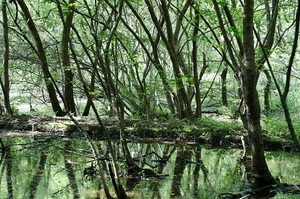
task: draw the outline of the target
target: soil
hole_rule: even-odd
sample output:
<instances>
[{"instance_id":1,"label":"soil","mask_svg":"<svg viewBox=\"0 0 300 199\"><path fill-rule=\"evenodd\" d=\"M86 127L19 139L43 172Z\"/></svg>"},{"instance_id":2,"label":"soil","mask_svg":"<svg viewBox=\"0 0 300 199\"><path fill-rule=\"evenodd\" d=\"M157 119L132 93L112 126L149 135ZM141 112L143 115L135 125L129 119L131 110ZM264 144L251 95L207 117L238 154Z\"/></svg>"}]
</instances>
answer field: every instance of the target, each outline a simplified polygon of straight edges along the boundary
<instances>
[{"instance_id":1,"label":"soil","mask_svg":"<svg viewBox=\"0 0 300 199\"><path fill-rule=\"evenodd\" d=\"M199 132L199 128L195 126L190 127L189 130L184 130L184 122L176 125L165 120L155 120L151 121L139 120L131 120L125 120L125 131L127 135L128 141L151 142L159 142L183 144L205 144L217 147L242 147L240 138L241 134L245 136L245 132L241 131L237 132L222 131L206 132ZM69 117L55 117L43 116L21 115L15 115L13 116L0 116L0 137L31 136L56 135L83 137L83 134L78 131L78 129ZM104 137L103 131L95 120L89 117L75 117L75 118L83 129L88 132L93 139L103 139ZM291 141L283 140L275 140L268 137L264 137L264 145L267 150L293 150ZM113 119L104 119L103 123L109 133L111 139L119 139L119 134L118 121Z\"/></svg>"}]
</instances>

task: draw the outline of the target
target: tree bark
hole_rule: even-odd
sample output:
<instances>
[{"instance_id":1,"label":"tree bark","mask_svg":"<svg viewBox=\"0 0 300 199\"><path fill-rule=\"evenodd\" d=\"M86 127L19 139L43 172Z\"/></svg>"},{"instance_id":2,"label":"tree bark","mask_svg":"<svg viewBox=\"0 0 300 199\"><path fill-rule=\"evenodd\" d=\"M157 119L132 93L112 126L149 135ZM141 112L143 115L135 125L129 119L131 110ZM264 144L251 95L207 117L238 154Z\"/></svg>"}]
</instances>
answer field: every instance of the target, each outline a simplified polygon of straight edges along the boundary
<instances>
[{"instance_id":1,"label":"tree bark","mask_svg":"<svg viewBox=\"0 0 300 199\"><path fill-rule=\"evenodd\" d=\"M271 108L270 105L270 87L271 89L272 80L271 75L270 75L268 70L264 70L264 73L267 79L267 82L264 89L264 109L267 115L269 114Z\"/></svg>"},{"instance_id":2,"label":"tree bark","mask_svg":"<svg viewBox=\"0 0 300 199\"><path fill-rule=\"evenodd\" d=\"M243 95L245 103L245 111L244 116L245 122L248 132L252 152L252 156L254 177L254 184L260 187L273 184L276 184L276 180L274 178L271 174L265 160L262 137L262 133L260 121L260 107L257 89L256 88L257 80L259 71L256 65L255 58L254 40L253 31L254 26L253 22L254 6L254 0L244 0L243 30L244 59L244 63L242 69L242 76L241 83Z\"/></svg>"},{"instance_id":3,"label":"tree bark","mask_svg":"<svg viewBox=\"0 0 300 199\"><path fill-rule=\"evenodd\" d=\"M95 70L97 69L93 68L92 71L91 78L90 87L89 85L90 91L90 92L94 92L95 88L95 82L96 72ZM92 102L91 104L91 100L92 99L88 98L86 105L82 114L82 116L88 116L90 111L91 106Z\"/></svg>"},{"instance_id":4,"label":"tree bark","mask_svg":"<svg viewBox=\"0 0 300 199\"><path fill-rule=\"evenodd\" d=\"M150 15L153 22L156 28L158 33L162 39L162 40L165 45L172 63L173 71L177 92L175 99L178 116L179 118L189 117L192 115L191 104L186 92L184 84L182 79L182 75L180 70L180 66L183 65L182 56L178 49L178 45L176 42L172 26L172 23L169 12L169 7L168 3L164 0L161 1L162 10L161 12L164 18L166 25L166 34L158 21L155 11L152 4L149 0L146 0L145 3L147 4Z\"/></svg>"},{"instance_id":5,"label":"tree bark","mask_svg":"<svg viewBox=\"0 0 300 199\"><path fill-rule=\"evenodd\" d=\"M259 53L262 55L258 60L258 66L260 70L264 67L264 63L267 61L268 57L272 52L271 48L272 49L274 41L276 29L276 25L278 16L278 12L279 8L278 9L279 0L273 0L272 2L272 6L270 9L269 1L265 0L266 17L267 23L267 33L261 46L263 53ZM270 76L269 71L265 70L264 69L264 73L267 79L267 82L264 91L264 107L267 114L270 110L270 89L272 81L271 74Z\"/></svg>"},{"instance_id":6,"label":"tree bark","mask_svg":"<svg viewBox=\"0 0 300 199\"><path fill-rule=\"evenodd\" d=\"M6 0L2 0L2 10L3 30L3 43L4 41L3 52L3 76L4 82L0 76L0 81L3 93L4 99L4 105L8 114L12 114L13 113L11 108L10 101L10 87L9 68L9 49L8 28L7 6L7 4Z\"/></svg>"},{"instance_id":7,"label":"tree bark","mask_svg":"<svg viewBox=\"0 0 300 199\"><path fill-rule=\"evenodd\" d=\"M221 74L221 87L222 101L222 105L227 107L228 106L227 93L227 84L226 86L227 74L228 70L227 65L223 70Z\"/></svg>"},{"instance_id":8,"label":"tree bark","mask_svg":"<svg viewBox=\"0 0 300 199\"><path fill-rule=\"evenodd\" d=\"M290 85L292 68L294 61L298 44L299 33L300 17L300 0L298 0L298 4L297 11L295 19L295 26L294 39L291 54L289 60L288 66L287 67L285 85L283 93L276 78L274 72L270 63L268 60L268 55L264 48L263 50L264 56L266 60L272 77L279 95L280 97L281 104L283 108L285 116L286 121L291 135L292 140L297 150L300 151L300 144L298 139L296 133L290 114L287 103L287 99L289 91Z\"/></svg>"},{"instance_id":9,"label":"tree bark","mask_svg":"<svg viewBox=\"0 0 300 199\"><path fill-rule=\"evenodd\" d=\"M61 16L63 21L64 25L62 36L61 50L62 56L62 62L64 70L64 98L65 102L66 110L76 115L76 111L74 99L74 92L73 85L74 73L71 66L70 61L69 43L70 35L71 24L73 20L73 17L74 13L70 8L69 10L65 20L63 15ZM72 6L76 1L77 0L69 0L68 6Z\"/></svg>"},{"instance_id":10,"label":"tree bark","mask_svg":"<svg viewBox=\"0 0 300 199\"><path fill-rule=\"evenodd\" d=\"M298 44L300 20L300 0L298 0L297 12L296 14L295 21L296 21L295 25L294 40L288 66L287 69L285 85L285 88L283 93L280 97L281 101L284 111L286 119L293 142L298 151L300 151L300 144L295 131L290 115L287 104L287 97L289 92L291 77L292 68L296 54L296 52Z\"/></svg>"},{"instance_id":11,"label":"tree bark","mask_svg":"<svg viewBox=\"0 0 300 199\"><path fill-rule=\"evenodd\" d=\"M195 102L196 106L195 115L197 117L201 117L201 101L200 82L198 76L198 47L197 43L198 39L197 38L199 30L200 17L199 8L197 4L196 4L194 8L195 22L193 33L192 48L192 58L193 70L195 93Z\"/></svg>"},{"instance_id":12,"label":"tree bark","mask_svg":"<svg viewBox=\"0 0 300 199\"><path fill-rule=\"evenodd\" d=\"M126 3L131 10L145 32L148 37L151 44L153 56L146 47L141 39L126 22L123 21L123 23L127 28L134 36L136 39L140 44L148 56L149 59L155 67L162 82L165 96L167 101L168 105L171 115L174 115L175 113L174 101L172 100L172 96L176 95L170 90L172 90L168 82L167 76L165 68L161 65L159 55L158 44L160 43L161 37L159 33L157 33L155 38L152 38L152 34L151 34L149 29L144 22L144 17L139 15L138 13L132 5L128 0L125 0ZM163 19L159 22L160 26L164 25L164 20Z\"/></svg>"}]
</instances>

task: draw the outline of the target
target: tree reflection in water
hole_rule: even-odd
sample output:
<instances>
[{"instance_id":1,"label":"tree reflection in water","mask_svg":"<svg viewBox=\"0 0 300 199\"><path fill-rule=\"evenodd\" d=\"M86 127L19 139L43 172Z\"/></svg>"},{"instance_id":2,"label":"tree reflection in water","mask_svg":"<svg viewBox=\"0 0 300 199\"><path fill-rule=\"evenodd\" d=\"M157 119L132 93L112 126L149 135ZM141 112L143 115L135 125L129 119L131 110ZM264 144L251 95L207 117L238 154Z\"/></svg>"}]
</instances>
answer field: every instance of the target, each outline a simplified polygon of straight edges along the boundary
<instances>
[{"instance_id":1,"label":"tree reflection in water","mask_svg":"<svg viewBox=\"0 0 300 199\"><path fill-rule=\"evenodd\" d=\"M40 152L40 160L38 164L38 167L34 175L33 176L32 180L29 186L29 198L35 198L36 193L37 189L38 186L45 170L46 160L47 162L48 153L49 153L47 149L45 149Z\"/></svg>"},{"instance_id":2,"label":"tree reflection in water","mask_svg":"<svg viewBox=\"0 0 300 199\"><path fill-rule=\"evenodd\" d=\"M193 199L200 198L213 198L220 193L238 191L243 184L241 173L241 167L236 160L242 152L238 149L218 149L202 147L198 145L145 143L128 142L128 147L137 165L152 171L155 175L145 173L139 176L128 177L119 143L113 143L118 158L121 180L130 198L189 198ZM100 198L105 198L102 184L99 175L99 171L95 168L95 175L84 176L84 171L92 165L93 157L85 140L58 137L40 138L2 138L0 166L0 198ZM280 176L282 182L298 183L300 179L300 161L299 154L285 154L278 152L267 152L268 163L275 176ZM109 162L106 143L101 141L95 141L103 169L107 175L107 169L105 161ZM108 176L106 176L109 188L114 190Z\"/></svg>"},{"instance_id":3,"label":"tree reflection in water","mask_svg":"<svg viewBox=\"0 0 300 199\"><path fill-rule=\"evenodd\" d=\"M80 196L78 186L77 184L75 175L72 163L68 158L66 155L66 153L64 153L64 161L67 174L70 184L71 187L73 192L74 199L80 198ZM65 152L70 151L72 151L72 144L71 140L69 140L65 142L65 144L64 148Z\"/></svg>"},{"instance_id":4,"label":"tree reflection in water","mask_svg":"<svg viewBox=\"0 0 300 199\"><path fill-rule=\"evenodd\" d=\"M7 186L8 194L8 198L13 198L13 192L12 175L12 160L10 147L9 146L5 148L5 153L2 154L1 161L4 155L6 166L6 176Z\"/></svg>"}]
</instances>

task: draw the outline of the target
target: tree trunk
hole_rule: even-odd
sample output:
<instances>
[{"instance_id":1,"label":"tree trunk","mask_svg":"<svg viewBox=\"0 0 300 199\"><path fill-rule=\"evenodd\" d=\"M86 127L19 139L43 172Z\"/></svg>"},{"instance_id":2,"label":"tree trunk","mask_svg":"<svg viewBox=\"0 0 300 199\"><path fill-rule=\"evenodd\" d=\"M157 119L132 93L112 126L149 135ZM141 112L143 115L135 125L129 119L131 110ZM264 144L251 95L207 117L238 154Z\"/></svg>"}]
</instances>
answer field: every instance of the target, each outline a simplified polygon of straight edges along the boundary
<instances>
[{"instance_id":1,"label":"tree trunk","mask_svg":"<svg viewBox=\"0 0 300 199\"><path fill-rule=\"evenodd\" d=\"M178 49L177 43L176 43L172 26L172 22L169 13L169 7L166 1L164 0L161 1L162 14L164 18L166 25L166 34L158 20L153 7L152 3L148 0L144 2L147 4L150 15L153 22L157 30L157 31L166 47L171 61L172 62L173 72L177 89L177 93L174 97L177 110L178 117L182 118L186 117L190 117L192 115L191 104L186 92L184 84L182 79L182 75L179 67L183 64L182 61L181 54Z\"/></svg>"},{"instance_id":2,"label":"tree trunk","mask_svg":"<svg viewBox=\"0 0 300 199\"><path fill-rule=\"evenodd\" d=\"M89 87L90 91L90 92L94 92L95 88L95 80L96 72L95 70L97 69L93 68L92 71L91 77L90 88ZM82 116L88 116L90 111L91 106L92 102L91 104L91 100L92 99L88 98L86 105L82 114Z\"/></svg>"},{"instance_id":3,"label":"tree trunk","mask_svg":"<svg viewBox=\"0 0 300 199\"><path fill-rule=\"evenodd\" d=\"M71 41L70 45L70 49L74 58L77 67L78 75L79 79L83 86L84 91L88 99L95 114L95 116L105 136L106 140L108 144L108 147L110 151L112 159L112 163L115 169L116 161L115 155L112 145L109 134L108 134L107 130L102 121L100 117L97 109L93 101L93 99L88 88L88 87L84 81L83 77L82 72L79 66L80 66L76 56L74 48ZM79 130L84 133L85 137L87 140L93 153L94 161L95 159L98 168L100 172L101 179L103 186L104 191L108 199L112 199L113 198L110 193L109 190L100 161L98 157L99 157L98 152L92 140L88 134L82 129L80 125L74 118L70 113L69 115L70 117L77 127L79 127ZM118 175L118 173L115 174Z\"/></svg>"},{"instance_id":4,"label":"tree trunk","mask_svg":"<svg viewBox=\"0 0 300 199\"><path fill-rule=\"evenodd\" d=\"M46 54L40 37L29 11L25 1L21 0L17 0L17 2L21 9L23 13L23 17L26 22L28 29L29 29L36 44L36 48L37 54L40 60L41 60L41 64L43 73L43 76L49 96L51 103L53 111L55 112L57 116L64 116L65 114L60 105L58 99L56 95L55 84L54 86L53 78L49 70Z\"/></svg>"},{"instance_id":5,"label":"tree trunk","mask_svg":"<svg viewBox=\"0 0 300 199\"><path fill-rule=\"evenodd\" d=\"M227 107L228 105L227 95L227 91L226 82L228 69L227 66L223 69L223 70L221 74L221 87L222 101L222 105Z\"/></svg>"},{"instance_id":6,"label":"tree trunk","mask_svg":"<svg viewBox=\"0 0 300 199\"><path fill-rule=\"evenodd\" d=\"M73 14L74 12L70 9L69 8L68 14L65 20L63 14L61 17L64 24L64 26L62 36L61 52L62 54L62 62L64 70L64 98L65 102L66 110L76 115L76 111L74 99L73 82L74 74L72 68L70 64L69 41L71 25L73 18ZM69 0L69 5L72 6L76 1L77 0Z\"/></svg>"},{"instance_id":7,"label":"tree trunk","mask_svg":"<svg viewBox=\"0 0 300 199\"><path fill-rule=\"evenodd\" d=\"M10 101L10 91L9 68L9 46L8 31L8 27L7 8L7 4L6 0L3 0L2 2L2 6L3 34L3 40L4 44L3 51L3 62L4 80L3 82L2 77L0 77L0 81L4 97L4 105L8 114L12 114L13 113L11 108Z\"/></svg>"},{"instance_id":8,"label":"tree trunk","mask_svg":"<svg viewBox=\"0 0 300 199\"><path fill-rule=\"evenodd\" d=\"M270 76L269 71L265 70L264 69L264 73L267 79L267 81L266 85L264 89L264 109L267 114L270 112L270 88L272 83L271 74Z\"/></svg>"},{"instance_id":9,"label":"tree trunk","mask_svg":"<svg viewBox=\"0 0 300 199\"><path fill-rule=\"evenodd\" d=\"M254 0L244 0L243 30L244 48L244 64L242 68L242 74L241 83L245 106L245 110L244 117L249 136L252 153L253 163L254 181L255 185L260 187L268 185L275 184L276 181L271 174L265 160L262 137L261 133L262 133L260 121L260 107L257 89L256 90L256 85L258 76L258 72L255 60L255 54L253 32L253 26Z\"/></svg>"},{"instance_id":10,"label":"tree trunk","mask_svg":"<svg viewBox=\"0 0 300 199\"><path fill-rule=\"evenodd\" d=\"M276 28L278 13L278 8L279 0L273 0L272 2L272 6L269 5L270 1L266 0L264 1L265 5L266 14L267 26L267 34L262 44L261 45L261 50L264 52L259 54L263 55L258 59L257 64L258 62L258 66L261 70L264 66L264 64L267 60L269 55L271 54L275 36ZM270 109L270 88L272 83L272 79L270 74L268 70L263 70L266 77L267 78L267 82L264 91L264 109L267 114L269 113Z\"/></svg>"},{"instance_id":11,"label":"tree trunk","mask_svg":"<svg viewBox=\"0 0 300 199\"><path fill-rule=\"evenodd\" d=\"M196 106L195 115L197 117L201 117L201 101L200 84L198 74L198 53L198 48L197 41L198 41L197 37L199 30L200 17L199 8L197 4L195 4L196 8L194 8L195 26L193 32L192 51L192 58L193 70L195 93L195 102Z\"/></svg>"},{"instance_id":12,"label":"tree trunk","mask_svg":"<svg viewBox=\"0 0 300 199\"><path fill-rule=\"evenodd\" d=\"M181 53L178 49L178 44L176 40L175 39L175 35L173 31L171 18L169 12L169 6L166 0L162 0L161 2L162 8L162 13L164 18L166 22L166 29L167 35L166 33L167 38L163 40L166 46L172 63L176 86L177 91L177 95L176 99L177 101L178 115L179 118L187 118L193 115L192 114L191 104L184 85L182 78L182 74L180 68L182 68L184 64Z\"/></svg>"},{"instance_id":13,"label":"tree trunk","mask_svg":"<svg viewBox=\"0 0 300 199\"><path fill-rule=\"evenodd\" d=\"M286 121L291 135L292 140L297 150L300 151L300 144L298 140L294 126L290 115L290 111L289 111L287 103L286 98L281 96L281 102L284 112Z\"/></svg>"},{"instance_id":14,"label":"tree trunk","mask_svg":"<svg viewBox=\"0 0 300 199\"><path fill-rule=\"evenodd\" d=\"M289 92L291 77L292 68L296 54L296 52L298 45L299 32L300 20L300 0L298 0L297 10L295 22L294 43L293 41L292 51L290 56L289 63L287 69L286 77L285 88L283 93L280 97L281 101L285 114L286 119L293 142L298 151L300 151L300 144L298 139L290 117L290 115L287 104L287 97Z\"/></svg>"},{"instance_id":15,"label":"tree trunk","mask_svg":"<svg viewBox=\"0 0 300 199\"><path fill-rule=\"evenodd\" d=\"M174 96L171 90L170 86L168 82L166 73L165 68L161 65L159 56L160 52L158 49L158 44L160 43L161 37L159 33L157 33L155 38L152 38L152 34L151 34L149 29L144 22L144 16L140 16L138 13L128 0L124 0L128 6L132 11L136 18L140 23L142 27L148 36L149 39L151 43L153 56L153 60L151 54L147 49L148 48L144 48L145 52L149 55L148 57L152 63L155 67L161 79L163 86L164 92L168 105L171 115L175 115L175 110L174 103L172 99L172 95ZM131 33L132 32L135 37L142 47L144 44L140 38L134 32L130 27L130 26L125 23L124 24L128 29ZM163 18L158 24L161 26L165 23Z\"/></svg>"}]
</instances>

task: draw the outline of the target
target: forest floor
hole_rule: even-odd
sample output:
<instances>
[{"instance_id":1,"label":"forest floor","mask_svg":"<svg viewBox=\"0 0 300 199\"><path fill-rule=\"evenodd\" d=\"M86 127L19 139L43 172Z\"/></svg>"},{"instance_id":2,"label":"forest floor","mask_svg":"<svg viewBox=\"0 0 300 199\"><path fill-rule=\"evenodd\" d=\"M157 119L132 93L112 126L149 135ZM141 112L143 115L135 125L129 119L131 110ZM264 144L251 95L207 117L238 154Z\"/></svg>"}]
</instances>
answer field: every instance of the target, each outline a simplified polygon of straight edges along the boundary
<instances>
[{"instance_id":1,"label":"forest floor","mask_svg":"<svg viewBox=\"0 0 300 199\"><path fill-rule=\"evenodd\" d=\"M241 124L223 117L210 117L210 119L198 120L194 120L162 119L153 120L133 119L129 119L125 121L125 130L129 141L150 142L186 143L196 144L197 143L210 145L216 147L241 147L240 135L247 136ZM13 116L0 116L0 137L34 136L57 135L79 137L84 137L69 117L55 117L43 116L21 115L15 115ZM91 137L95 139L104 139L103 129L101 129L96 120L90 117L75 117L82 129L88 132ZM264 131L263 135L264 141L264 145L267 150L292 150L292 142L286 138L276 138ZM118 139L119 135L118 120L109 118L103 120L104 125L112 139Z\"/></svg>"}]
</instances>

